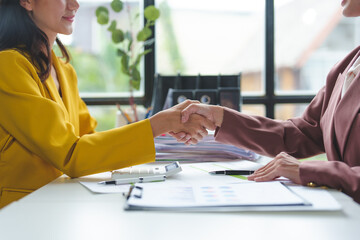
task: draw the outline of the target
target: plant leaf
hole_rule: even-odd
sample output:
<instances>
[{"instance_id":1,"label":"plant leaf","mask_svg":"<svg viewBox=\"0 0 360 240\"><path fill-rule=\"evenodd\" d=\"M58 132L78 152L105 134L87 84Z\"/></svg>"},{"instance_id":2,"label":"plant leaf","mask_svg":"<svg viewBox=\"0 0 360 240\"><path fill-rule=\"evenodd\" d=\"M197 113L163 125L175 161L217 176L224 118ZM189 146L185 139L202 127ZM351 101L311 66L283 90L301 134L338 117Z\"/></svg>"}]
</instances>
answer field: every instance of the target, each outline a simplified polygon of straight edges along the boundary
<instances>
[{"instance_id":1,"label":"plant leaf","mask_svg":"<svg viewBox=\"0 0 360 240\"><path fill-rule=\"evenodd\" d=\"M128 54L127 53L121 49L117 49L117 55L121 57L124 55Z\"/></svg>"},{"instance_id":2,"label":"plant leaf","mask_svg":"<svg viewBox=\"0 0 360 240\"><path fill-rule=\"evenodd\" d=\"M151 5L147 7L146 7L144 11L144 15L146 19L150 21L154 21L159 18L160 14L160 12L157 8L152 5Z\"/></svg>"},{"instance_id":3,"label":"plant leaf","mask_svg":"<svg viewBox=\"0 0 360 240\"><path fill-rule=\"evenodd\" d=\"M110 5L111 5L111 7L114 11L115 12L120 12L123 8L123 2L119 0L113 0Z\"/></svg>"},{"instance_id":4,"label":"plant leaf","mask_svg":"<svg viewBox=\"0 0 360 240\"><path fill-rule=\"evenodd\" d=\"M136 68L139 63L140 63L142 56L143 56L151 52L152 50L150 49L148 49L138 55L135 61L131 66L132 68Z\"/></svg>"},{"instance_id":5,"label":"plant leaf","mask_svg":"<svg viewBox=\"0 0 360 240\"><path fill-rule=\"evenodd\" d=\"M123 41L124 39L124 35L122 31L123 30L117 29L113 31L112 34L112 39L114 43L119 43Z\"/></svg>"},{"instance_id":6,"label":"plant leaf","mask_svg":"<svg viewBox=\"0 0 360 240\"><path fill-rule=\"evenodd\" d=\"M135 80L140 81L141 78L140 73L137 69L138 68L133 68L132 71L132 79Z\"/></svg>"},{"instance_id":7,"label":"plant leaf","mask_svg":"<svg viewBox=\"0 0 360 240\"><path fill-rule=\"evenodd\" d=\"M99 18L100 13L103 12L108 15L109 13L108 9L106 7L102 6L101 6L97 8L95 13L97 18L98 16Z\"/></svg>"},{"instance_id":8,"label":"plant leaf","mask_svg":"<svg viewBox=\"0 0 360 240\"><path fill-rule=\"evenodd\" d=\"M116 26L117 24L115 20L113 20L108 28L108 31L112 32L116 30Z\"/></svg>"},{"instance_id":9,"label":"plant leaf","mask_svg":"<svg viewBox=\"0 0 360 240\"><path fill-rule=\"evenodd\" d=\"M128 47L128 51L131 51L131 47L133 43L132 39L130 42L129 40Z\"/></svg>"},{"instance_id":10,"label":"plant leaf","mask_svg":"<svg viewBox=\"0 0 360 240\"><path fill-rule=\"evenodd\" d=\"M132 35L130 31L126 31L125 35L125 39L128 39L129 41L133 41L133 39Z\"/></svg>"},{"instance_id":11,"label":"plant leaf","mask_svg":"<svg viewBox=\"0 0 360 240\"><path fill-rule=\"evenodd\" d=\"M137 40L140 41L144 41L148 39L152 34L152 30L149 28L146 27L142 29L137 35Z\"/></svg>"},{"instance_id":12,"label":"plant leaf","mask_svg":"<svg viewBox=\"0 0 360 240\"><path fill-rule=\"evenodd\" d=\"M140 89L140 85L141 79L137 80L132 80L132 85L134 89L139 90Z\"/></svg>"},{"instance_id":13,"label":"plant leaf","mask_svg":"<svg viewBox=\"0 0 360 240\"><path fill-rule=\"evenodd\" d=\"M102 11L98 14L97 21L100 25L106 25L109 21L109 17L108 13L107 13L103 11Z\"/></svg>"},{"instance_id":14,"label":"plant leaf","mask_svg":"<svg viewBox=\"0 0 360 240\"><path fill-rule=\"evenodd\" d=\"M133 88L139 90L140 87L141 77L140 73L137 68L133 68L132 71L131 77L132 83Z\"/></svg>"},{"instance_id":15,"label":"plant leaf","mask_svg":"<svg viewBox=\"0 0 360 240\"><path fill-rule=\"evenodd\" d=\"M122 72L130 76L129 67L129 56L126 54L122 56L121 61L121 68Z\"/></svg>"},{"instance_id":16,"label":"plant leaf","mask_svg":"<svg viewBox=\"0 0 360 240\"><path fill-rule=\"evenodd\" d=\"M131 47L133 43L133 39L132 35L130 31L126 31L125 35L125 39L127 39L129 41L127 49L128 49L129 52L131 49Z\"/></svg>"}]
</instances>

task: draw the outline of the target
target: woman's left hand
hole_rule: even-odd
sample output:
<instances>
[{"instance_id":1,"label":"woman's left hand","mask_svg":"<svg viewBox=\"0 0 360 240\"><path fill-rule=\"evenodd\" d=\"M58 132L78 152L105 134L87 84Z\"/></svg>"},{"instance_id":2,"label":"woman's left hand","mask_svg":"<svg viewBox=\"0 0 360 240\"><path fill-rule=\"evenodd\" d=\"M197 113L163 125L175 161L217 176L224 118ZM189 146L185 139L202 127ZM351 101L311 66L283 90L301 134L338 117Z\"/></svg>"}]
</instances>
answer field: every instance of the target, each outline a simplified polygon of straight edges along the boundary
<instances>
[{"instance_id":1,"label":"woman's left hand","mask_svg":"<svg viewBox=\"0 0 360 240\"><path fill-rule=\"evenodd\" d=\"M266 181L270 181L275 179L281 176L285 177L289 179L293 182L297 184L301 184L299 169L300 167L300 162L295 158L284 152L279 153L273 160L266 165L260 168L253 174L248 177L248 180L251 180L259 182Z\"/></svg>"}]
</instances>

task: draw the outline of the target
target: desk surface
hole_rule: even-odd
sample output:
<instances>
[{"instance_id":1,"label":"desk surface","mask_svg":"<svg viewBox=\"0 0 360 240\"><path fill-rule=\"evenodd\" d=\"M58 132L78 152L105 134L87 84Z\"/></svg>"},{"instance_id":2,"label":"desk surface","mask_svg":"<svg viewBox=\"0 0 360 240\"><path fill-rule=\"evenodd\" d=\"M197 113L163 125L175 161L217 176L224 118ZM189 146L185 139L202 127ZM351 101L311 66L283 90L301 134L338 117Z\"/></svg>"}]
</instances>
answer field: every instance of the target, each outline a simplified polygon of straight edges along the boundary
<instances>
[{"instance_id":1,"label":"desk surface","mask_svg":"<svg viewBox=\"0 0 360 240\"><path fill-rule=\"evenodd\" d=\"M321 239L359 239L360 213L360 205L356 204L351 198L340 192L329 190L342 206L344 210L336 212L249 212L227 213L196 213L129 211L123 211L124 197L120 194L93 194L78 183L78 180L63 176L54 181L19 201L14 203L0 211L0 239L34 239L38 240L61 239L185 239L265 239Z\"/></svg>"}]
</instances>

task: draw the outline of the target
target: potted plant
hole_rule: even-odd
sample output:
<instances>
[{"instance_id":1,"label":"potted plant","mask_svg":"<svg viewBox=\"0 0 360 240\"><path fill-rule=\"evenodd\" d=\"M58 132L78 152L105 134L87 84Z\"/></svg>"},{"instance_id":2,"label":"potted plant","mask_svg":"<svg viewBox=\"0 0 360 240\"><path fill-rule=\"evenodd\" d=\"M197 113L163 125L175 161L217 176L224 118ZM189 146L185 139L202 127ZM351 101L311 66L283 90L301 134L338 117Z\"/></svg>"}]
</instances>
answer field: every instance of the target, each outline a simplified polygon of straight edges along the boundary
<instances>
[{"instance_id":1,"label":"potted plant","mask_svg":"<svg viewBox=\"0 0 360 240\"><path fill-rule=\"evenodd\" d=\"M139 21L139 13L135 14L135 18L131 16L130 9L129 7L126 8L130 23L130 30L122 30L120 25L119 27L116 19L110 19L110 11L113 11L115 16L123 10L125 4L120 0L112 0L110 6L110 10L105 6L100 6L97 8L95 13L97 18L97 22L101 25L108 26L107 29L111 34L112 42L116 44L117 48L117 55L121 58L120 63L121 71L129 77L129 81L130 97L129 102L134 112L136 122L138 119L134 102L133 91L134 89L139 90L140 87L141 77L139 70L139 65L143 56L144 56L153 50L150 48L144 51L144 46L149 46L154 43L154 39L152 37L153 33L150 27L153 26L160 15L160 11L152 5L146 7L144 11L144 16L146 20L145 24L138 32L134 32L133 28L133 24L135 21Z\"/></svg>"}]
</instances>

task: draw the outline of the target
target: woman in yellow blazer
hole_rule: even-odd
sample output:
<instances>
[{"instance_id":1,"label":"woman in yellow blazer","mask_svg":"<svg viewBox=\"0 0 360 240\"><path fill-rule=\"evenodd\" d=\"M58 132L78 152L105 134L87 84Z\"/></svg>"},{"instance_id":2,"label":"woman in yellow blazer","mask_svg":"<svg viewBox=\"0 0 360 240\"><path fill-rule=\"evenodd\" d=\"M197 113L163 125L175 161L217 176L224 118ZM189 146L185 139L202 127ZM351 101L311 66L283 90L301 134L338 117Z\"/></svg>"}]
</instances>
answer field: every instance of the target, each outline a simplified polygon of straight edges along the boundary
<instances>
[{"instance_id":1,"label":"woman in yellow blazer","mask_svg":"<svg viewBox=\"0 0 360 240\"><path fill-rule=\"evenodd\" d=\"M90 115L86 106L79 96L76 73L68 62L69 56L65 48L56 37L58 33L72 34L72 23L79 5L76 0L0 0L0 208L18 199L48 183L64 173L71 177L75 177L102 172L154 161L155 153L153 137L169 131L188 133L197 141L207 134L205 127L215 129L209 121L204 126L199 115L188 125L181 124L179 112L191 102L187 102L155 115L149 119L108 131L95 133L96 122ZM63 55L67 61L60 60L51 49L55 40L60 47Z\"/></svg>"}]
</instances>

